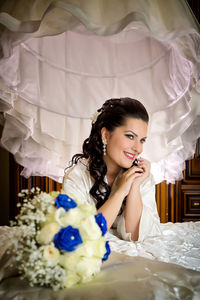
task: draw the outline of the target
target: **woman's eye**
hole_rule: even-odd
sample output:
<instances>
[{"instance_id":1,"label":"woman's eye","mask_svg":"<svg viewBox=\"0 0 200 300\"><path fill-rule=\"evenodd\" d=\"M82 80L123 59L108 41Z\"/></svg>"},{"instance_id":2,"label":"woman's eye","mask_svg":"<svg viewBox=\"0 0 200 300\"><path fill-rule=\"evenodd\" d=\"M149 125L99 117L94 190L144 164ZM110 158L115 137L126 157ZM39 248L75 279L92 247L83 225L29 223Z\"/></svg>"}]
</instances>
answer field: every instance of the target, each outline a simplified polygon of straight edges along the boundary
<instances>
[{"instance_id":1,"label":"woman's eye","mask_svg":"<svg viewBox=\"0 0 200 300\"><path fill-rule=\"evenodd\" d=\"M144 139L142 140L141 141L142 144L146 142L146 139Z\"/></svg>"},{"instance_id":2,"label":"woman's eye","mask_svg":"<svg viewBox=\"0 0 200 300\"><path fill-rule=\"evenodd\" d=\"M126 138L127 137L132 140L134 139L134 135L128 134L126 134Z\"/></svg>"}]
</instances>

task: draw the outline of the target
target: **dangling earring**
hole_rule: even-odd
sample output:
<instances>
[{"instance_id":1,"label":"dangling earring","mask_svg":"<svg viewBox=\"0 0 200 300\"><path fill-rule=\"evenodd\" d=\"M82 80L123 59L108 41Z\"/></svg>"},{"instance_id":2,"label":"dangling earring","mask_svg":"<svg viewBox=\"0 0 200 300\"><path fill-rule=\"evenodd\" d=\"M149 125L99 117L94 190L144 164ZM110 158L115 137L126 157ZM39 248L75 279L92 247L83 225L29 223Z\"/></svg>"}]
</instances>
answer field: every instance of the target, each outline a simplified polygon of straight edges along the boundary
<instances>
[{"instance_id":1,"label":"dangling earring","mask_svg":"<svg viewBox=\"0 0 200 300\"><path fill-rule=\"evenodd\" d=\"M103 141L103 155L106 155L106 151L107 143L106 141Z\"/></svg>"}]
</instances>

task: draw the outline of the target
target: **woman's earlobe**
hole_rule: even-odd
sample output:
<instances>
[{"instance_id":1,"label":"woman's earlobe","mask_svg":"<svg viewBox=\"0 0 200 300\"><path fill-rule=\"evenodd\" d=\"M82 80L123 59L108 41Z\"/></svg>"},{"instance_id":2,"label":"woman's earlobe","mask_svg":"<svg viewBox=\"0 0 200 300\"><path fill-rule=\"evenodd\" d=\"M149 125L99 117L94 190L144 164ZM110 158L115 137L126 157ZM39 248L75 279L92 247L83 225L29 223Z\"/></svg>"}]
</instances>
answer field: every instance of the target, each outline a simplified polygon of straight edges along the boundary
<instances>
[{"instance_id":1,"label":"woman's earlobe","mask_svg":"<svg viewBox=\"0 0 200 300\"><path fill-rule=\"evenodd\" d=\"M107 130L104 126L101 130L101 135L102 143L106 142L107 140Z\"/></svg>"}]
</instances>

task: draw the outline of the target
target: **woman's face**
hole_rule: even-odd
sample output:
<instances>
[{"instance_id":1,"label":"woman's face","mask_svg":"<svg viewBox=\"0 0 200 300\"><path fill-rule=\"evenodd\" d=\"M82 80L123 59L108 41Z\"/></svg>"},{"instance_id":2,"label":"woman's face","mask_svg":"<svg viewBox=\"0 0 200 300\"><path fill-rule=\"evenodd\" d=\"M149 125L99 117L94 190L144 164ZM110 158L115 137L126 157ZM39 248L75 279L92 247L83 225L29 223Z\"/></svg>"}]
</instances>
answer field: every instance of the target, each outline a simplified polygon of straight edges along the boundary
<instances>
[{"instance_id":1,"label":"woman's face","mask_svg":"<svg viewBox=\"0 0 200 300\"><path fill-rule=\"evenodd\" d=\"M102 141L107 141L107 152L104 158L107 166L109 172L109 168L116 169L126 168L130 168L133 162L139 155L143 150L143 143L145 142L147 134L147 130L148 124L144 121L140 119L137 119L129 117L126 120L125 124L119 127L115 128L115 130L111 133L104 127L101 132L102 134Z\"/></svg>"}]
</instances>

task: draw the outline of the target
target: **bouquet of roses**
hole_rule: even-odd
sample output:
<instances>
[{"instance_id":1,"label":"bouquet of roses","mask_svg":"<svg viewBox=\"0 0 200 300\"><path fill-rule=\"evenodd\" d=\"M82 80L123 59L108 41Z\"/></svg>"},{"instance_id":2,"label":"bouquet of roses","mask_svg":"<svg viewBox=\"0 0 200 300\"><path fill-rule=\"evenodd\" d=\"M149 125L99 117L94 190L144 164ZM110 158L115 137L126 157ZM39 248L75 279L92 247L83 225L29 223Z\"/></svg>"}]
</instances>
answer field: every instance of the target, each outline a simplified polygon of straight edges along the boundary
<instances>
[{"instance_id":1,"label":"bouquet of roses","mask_svg":"<svg viewBox=\"0 0 200 300\"><path fill-rule=\"evenodd\" d=\"M107 229L106 221L102 214L97 212L95 206L88 203L73 199L67 195L56 192L46 193L37 188L30 191L26 190L22 190L19 196L23 198L23 203L18 204L21 208L20 213L13 224L19 226L19 239L16 257L18 264L18 271L22 274L21 278L27 278L31 285L39 284L49 286L56 290L91 280L100 270L103 261L107 259L110 252L110 248L108 242L105 238Z\"/></svg>"}]
</instances>

